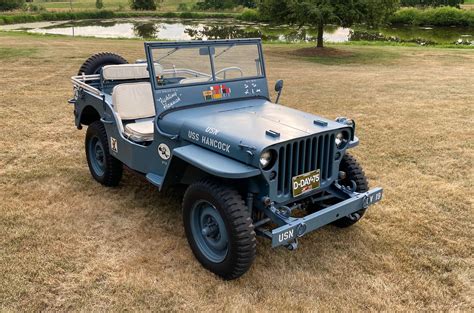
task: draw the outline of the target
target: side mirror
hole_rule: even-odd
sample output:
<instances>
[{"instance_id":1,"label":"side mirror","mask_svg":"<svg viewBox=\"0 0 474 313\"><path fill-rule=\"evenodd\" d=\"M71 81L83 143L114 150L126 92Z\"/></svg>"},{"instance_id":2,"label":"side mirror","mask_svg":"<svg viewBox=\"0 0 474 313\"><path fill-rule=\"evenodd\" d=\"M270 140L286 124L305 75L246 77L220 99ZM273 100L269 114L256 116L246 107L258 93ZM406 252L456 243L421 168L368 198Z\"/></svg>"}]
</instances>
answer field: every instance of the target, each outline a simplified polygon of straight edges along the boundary
<instances>
[{"instance_id":1,"label":"side mirror","mask_svg":"<svg viewBox=\"0 0 474 313\"><path fill-rule=\"evenodd\" d=\"M277 96L275 103L278 103L283 87L283 80L280 80L276 81L275 87L275 91L278 93Z\"/></svg>"},{"instance_id":2,"label":"side mirror","mask_svg":"<svg viewBox=\"0 0 474 313\"><path fill-rule=\"evenodd\" d=\"M281 92L283 88L283 84L284 84L283 80L277 80L275 86L275 91L277 92Z\"/></svg>"}]
</instances>

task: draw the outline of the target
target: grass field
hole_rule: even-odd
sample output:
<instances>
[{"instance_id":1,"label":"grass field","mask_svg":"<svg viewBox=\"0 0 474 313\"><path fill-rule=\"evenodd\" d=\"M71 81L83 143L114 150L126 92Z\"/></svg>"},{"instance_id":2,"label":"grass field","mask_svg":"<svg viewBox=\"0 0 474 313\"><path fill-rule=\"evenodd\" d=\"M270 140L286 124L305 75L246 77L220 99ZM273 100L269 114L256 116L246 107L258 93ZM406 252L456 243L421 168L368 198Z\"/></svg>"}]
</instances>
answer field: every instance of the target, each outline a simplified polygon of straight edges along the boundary
<instances>
[{"instance_id":1,"label":"grass field","mask_svg":"<svg viewBox=\"0 0 474 313\"><path fill-rule=\"evenodd\" d=\"M55 1L33 0L33 3L41 5L49 10L70 10L71 6L70 1L66 0L60 1ZM187 4L190 9L193 4L197 2L196 0L165 0L160 3L160 11L176 11L180 3ZM113 10L121 9L122 10L129 10L129 0L103 0L104 9ZM72 6L73 10L90 10L95 9L95 0L72 0Z\"/></svg>"},{"instance_id":2,"label":"grass field","mask_svg":"<svg viewBox=\"0 0 474 313\"><path fill-rule=\"evenodd\" d=\"M259 239L256 262L249 272L238 281L224 282L202 268L192 255L183 232L180 209L181 191L173 190L161 194L142 178L127 172L119 188L108 189L95 182L88 173L83 146L85 130L77 131L73 124L73 109L66 101L73 95L69 79L90 54L100 51L118 52L131 60L143 58L143 44L139 41L37 36L0 33L0 236L0 310L48 311L182 311L353 311L473 311L473 184L474 50L404 47L338 46L343 52L334 60L333 56L306 58L299 56L293 45L265 45L270 84L279 78L285 79L282 104L329 117L348 116L356 119L361 145L353 151L365 167L372 186L383 186L386 198L371 210L360 223L349 229L342 230L329 226L303 237L297 252L270 248L269 242Z\"/></svg>"}]
</instances>

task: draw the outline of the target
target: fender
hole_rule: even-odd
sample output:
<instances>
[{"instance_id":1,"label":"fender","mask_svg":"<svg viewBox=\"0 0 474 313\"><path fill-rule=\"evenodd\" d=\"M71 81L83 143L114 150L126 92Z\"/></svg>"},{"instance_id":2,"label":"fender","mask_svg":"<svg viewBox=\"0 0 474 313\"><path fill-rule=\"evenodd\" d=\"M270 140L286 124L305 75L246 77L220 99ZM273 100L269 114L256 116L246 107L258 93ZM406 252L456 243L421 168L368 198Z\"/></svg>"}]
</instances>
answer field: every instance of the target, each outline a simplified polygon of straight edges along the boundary
<instances>
[{"instance_id":1,"label":"fender","mask_svg":"<svg viewBox=\"0 0 474 313\"><path fill-rule=\"evenodd\" d=\"M253 177L261 174L260 169L244 164L240 162L221 155L201 147L192 144L174 149L173 156L179 158L211 175L223 178L238 179Z\"/></svg>"},{"instance_id":2,"label":"fender","mask_svg":"<svg viewBox=\"0 0 474 313\"><path fill-rule=\"evenodd\" d=\"M80 127L81 124L85 125L89 125L90 123L103 117L103 113L104 109L103 100L91 95L87 91L82 91L75 103L74 108L75 121L76 127Z\"/></svg>"}]
</instances>

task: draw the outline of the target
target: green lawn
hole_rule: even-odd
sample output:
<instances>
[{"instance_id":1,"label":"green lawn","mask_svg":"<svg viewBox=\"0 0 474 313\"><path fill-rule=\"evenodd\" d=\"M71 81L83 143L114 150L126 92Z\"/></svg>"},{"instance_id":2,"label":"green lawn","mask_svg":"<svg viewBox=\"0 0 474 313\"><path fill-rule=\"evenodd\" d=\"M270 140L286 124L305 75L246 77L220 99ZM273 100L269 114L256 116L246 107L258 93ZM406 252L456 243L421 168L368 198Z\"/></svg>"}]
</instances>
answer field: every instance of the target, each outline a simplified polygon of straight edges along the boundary
<instances>
[{"instance_id":1,"label":"green lawn","mask_svg":"<svg viewBox=\"0 0 474 313\"><path fill-rule=\"evenodd\" d=\"M48 9L57 10L65 10L70 9L71 4L69 0L55 1L34 0L33 2L42 6ZM179 4L183 3L187 4L190 9L193 4L197 2L197 0L164 0L160 5L160 10L165 11L176 11ZM129 0L103 0L104 9L114 9L112 10L120 9L124 10L129 9ZM95 0L72 0L72 8L81 10L88 9L95 9Z\"/></svg>"}]
</instances>

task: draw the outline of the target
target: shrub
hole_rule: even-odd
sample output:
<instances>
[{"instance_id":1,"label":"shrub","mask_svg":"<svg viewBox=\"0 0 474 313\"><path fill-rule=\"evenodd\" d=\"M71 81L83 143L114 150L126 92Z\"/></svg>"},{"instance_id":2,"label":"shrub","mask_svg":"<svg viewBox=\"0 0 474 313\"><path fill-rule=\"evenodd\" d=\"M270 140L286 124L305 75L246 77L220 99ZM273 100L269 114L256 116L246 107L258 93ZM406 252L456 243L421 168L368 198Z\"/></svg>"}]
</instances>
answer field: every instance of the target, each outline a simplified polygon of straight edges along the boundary
<instances>
[{"instance_id":1,"label":"shrub","mask_svg":"<svg viewBox=\"0 0 474 313\"><path fill-rule=\"evenodd\" d=\"M22 8L25 2L24 0L0 0L0 11L5 11L17 9Z\"/></svg>"},{"instance_id":2,"label":"shrub","mask_svg":"<svg viewBox=\"0 0 474 313\"><path fill-rule=\"evenodd\" d=\"M188 9L189 9L187 4L185 3L180 3L177 8L177 11L188 11Z\"/></svg>"},{"instance_id":3,"label":"shrub","mask_svg":"<svg viewBox=\"0 0 474 313\"><path fill-rule=\"evenodd\" d=\"M238 18L241 20L246 21L259 21L259 15L257 10L253 9L245 8Z\"/></svg>"},{"instance_id":4,"label":"shrub","mask_svg":"<svg viewBox=\"0 0 474 313\"><path fill-rule=\"evenodd\" d=\"M441 6L449 6L458 7L461 5L460 4L464 3L464 0L401 0L400 2L401 6L412 7L416 6L423 7L430 6L434 7Z\"/></svg>"},{"instance_id":5,"label":"shrub","mask_svg":"<svg viewBox=\"0 0 474 313\"><path fill-rule=\"evenodd\" d=\"M108 10L102 10L98 11L90 11L68 12L41 12L38 14L28 14L0 15L0 24L7 24L22 23L40 21L74 20L85 19L98 19L142 17L146 16L153 17L161 17L174 18L178 17L185 18L235 18L236 14L226 13L212 13L208 12L204 13L192 12L184 12L180 13L170 12L134 12L130 11L124 12L116 12Z\"/></svg>"},{"instance_id":6,"label":"shrub","mask_svg":"<svg viewBox=\"0 0 474 313\"><path fill-rule=\"evenodd\" d=\"M177 14L174 12L167 12L163 14L163 17L169 18L173 18L177 17Z\"/></svg>"},{"instance_id":7,"label":"shrub","mask_svg":"<svg viewBox=\"0 0 474 313\"><path fill-rule=\"evenodd\" d=\"M130 0L130 5L131 9L136 10L149 10L153 11L157 9L157 4L155 0Z\"/></svg>"},{"instance_id":8,"label":"shrub","mask_svg":"<svg viewBox=\"0 0 474 313\"><path fill-rule=\"evenodd\" d=\"M188 19L195 18L195 15L191 12L183 12L179 14L180 19L181 18Z\"/></svg>"},{"instance_id":9,"label":"shrub","mask_svg":"<svg viewBox=\"0 0 474 313\"><path fill-rule=\"evenodd\" d=\"M30 12L43 12L47 10L43 7L44 6L33 4L34 3L29 3L24 6L24 10Z\"/></svg>"},{"instance_id":10,"label":"shrub","mask_svg":"<svg viewBox=\"0 0 474 313\"><path fill-rule=\"evenodd\" d=\"M390 18L390 23L395 24L421 25L444 26L474 26L474 11L470 10L463 10L451 7L440 7L421 10L423 9L409 8L403 8L399 10Z\"/></svg>"},{"instance_id":11,"label":"shrub","mask_svg":"<svg viewBox=\"0 0 474 313\"><path fill-rule=\"evenodd\" d=\"M104 5L103 4L103 0L96 0L95 5L97 9L102 9Z\"/></svg>"},{"instance_id":12,"label":"shrub","mask_svg":"<svg viewBox=\"0 0 474 313\"><path fill-rule=\"evenodd\" d=\"M255 8L257 2L254 0L205 0L203 1L195 4L195 8L199 10L205 10L214 9L218 10L227 9L231 9L235 8L239 6L244 7Z\"/></svg>"}]
</instances>

